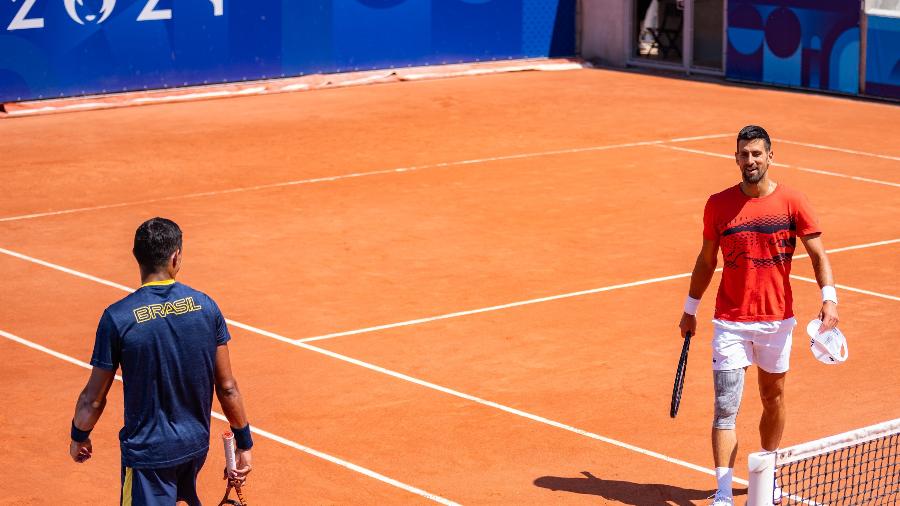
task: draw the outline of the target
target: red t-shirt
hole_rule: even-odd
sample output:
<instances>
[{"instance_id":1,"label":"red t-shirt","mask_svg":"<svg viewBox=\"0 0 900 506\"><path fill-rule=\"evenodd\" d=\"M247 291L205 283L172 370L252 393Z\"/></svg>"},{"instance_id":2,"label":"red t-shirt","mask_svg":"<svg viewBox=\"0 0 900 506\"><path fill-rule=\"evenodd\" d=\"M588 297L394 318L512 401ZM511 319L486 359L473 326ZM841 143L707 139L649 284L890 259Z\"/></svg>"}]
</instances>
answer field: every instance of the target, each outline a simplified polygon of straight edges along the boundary
<instances>
[{"instance_id":1,"label":"red t-shirt","mask_svg":"<svg viewBox=\"0 0 900 506\"><path fill-rule=\"evenodd\" d=\"M723 273L716 300L715 318L731 321L774 321L793 317L791 288L789 281L792 257L797 245L797 238L821 232L808 200L802 193L779 184L771 194L758 198L747 197L737 185L711 196L708 200L704 212L704 239L718 241L724 260Z\"/></svg>"}]
</instances>

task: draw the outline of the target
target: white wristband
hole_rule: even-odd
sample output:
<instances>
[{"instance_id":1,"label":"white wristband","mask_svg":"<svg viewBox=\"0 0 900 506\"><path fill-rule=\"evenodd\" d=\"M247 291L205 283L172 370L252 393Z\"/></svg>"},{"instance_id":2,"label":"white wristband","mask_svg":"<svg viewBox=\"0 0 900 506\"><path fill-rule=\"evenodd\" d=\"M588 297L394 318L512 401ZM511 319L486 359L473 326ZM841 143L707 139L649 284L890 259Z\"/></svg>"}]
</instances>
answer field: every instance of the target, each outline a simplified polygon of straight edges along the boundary
<instances>
[{"instance_id":1,"label":"white wristband","mask_svg":"<svg viewBox=\"0 0 900 506\"><path fill-rule=\"evenodd\" d=\"M696 315L697 310L700 303L699 299L692 298L691 296L687 296L684 306L684 313L691 315Z\"/></svg>"},{"instance_id":2,"label":"white wristband","mask_svg":"<svg viewBox=\"0 0 900 506\"><path fill-rule=\"evenodd\" d=\"M830 301L836 304L838 303L835 287L830 285L826 285L821 288L822 298L822 302Z\"/></svg>"}]
</instances>

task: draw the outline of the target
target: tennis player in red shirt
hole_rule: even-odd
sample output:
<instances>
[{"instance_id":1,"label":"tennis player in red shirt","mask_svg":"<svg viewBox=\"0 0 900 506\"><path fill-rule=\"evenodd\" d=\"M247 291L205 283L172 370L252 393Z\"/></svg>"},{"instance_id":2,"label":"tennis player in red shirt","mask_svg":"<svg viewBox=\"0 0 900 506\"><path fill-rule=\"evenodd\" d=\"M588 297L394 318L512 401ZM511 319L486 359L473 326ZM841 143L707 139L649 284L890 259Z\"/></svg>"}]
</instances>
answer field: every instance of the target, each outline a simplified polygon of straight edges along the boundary
<instances>
[{"instance_id":1,"label":"tennis player in red shirt","mask_svg":"<svg viewBox=\"0 0 900 506\"><path fill-rule=\"evenodd\" d=\"M715 409L712 433L713 456L716 468L717 490L712 502L713 506L733 506L732 481L737 448L735 422L742 396L746 368L754 364L758 367L758 383L763 409L759 427L762 448L769 452L779 447L785 423L784 385L789 365L792 331L795 326L790 281L791 262L799 237L809 255L822 295L822 306L818 316L822 323L820 333L838 324L837 300L831 268L820 237L821 231L808 201L802 193L770 179L768 171L774 157L769 136L762 127L750 125L738 132L735 160L741 171L742 182L708 198L704 211L703 244L692 273L689 292L679 326L683 337L688 333L696 334L696 309L716 270L718 253L721 248L723 260L723 274L716 298L712 337Z\"/></svg>"}]
</instances>

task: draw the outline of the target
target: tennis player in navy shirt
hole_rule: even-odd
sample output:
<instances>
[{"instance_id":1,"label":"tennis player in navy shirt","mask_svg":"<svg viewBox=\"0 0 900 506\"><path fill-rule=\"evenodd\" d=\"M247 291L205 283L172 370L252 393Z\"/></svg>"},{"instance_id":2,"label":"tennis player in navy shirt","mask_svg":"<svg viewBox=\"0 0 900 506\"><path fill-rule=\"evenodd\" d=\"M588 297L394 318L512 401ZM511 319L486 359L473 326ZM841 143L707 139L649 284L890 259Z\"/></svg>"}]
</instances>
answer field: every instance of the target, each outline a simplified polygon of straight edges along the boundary
<instances>
[{"instance_id":1,"label":"tennis player in navy shirt","mask_svg":"<svg viewBox=\"0 0 900 506\"><path fill-rule=\"evenodd\" d=\"M142 283L141 288L107 308L100 318L91 363L93 369L87 384L78 399L71 429L70 456L80 464L91 457L92 447L89 435L102 413L116 370L121 366L124 392L124 427L120 430L122 505L201 505L196 490L196 478L204 463L209 448L212 396L215 391L237 442L237 468L230 477L242 484L250 471L252 439L240 392L232 374L227 343L230 335L223 316L215 302L207 295L174 280L182 265L182 231L172 220L154 218L140 225L135 234L133 253L139 265Z\"/></svg>"}]
</instances>

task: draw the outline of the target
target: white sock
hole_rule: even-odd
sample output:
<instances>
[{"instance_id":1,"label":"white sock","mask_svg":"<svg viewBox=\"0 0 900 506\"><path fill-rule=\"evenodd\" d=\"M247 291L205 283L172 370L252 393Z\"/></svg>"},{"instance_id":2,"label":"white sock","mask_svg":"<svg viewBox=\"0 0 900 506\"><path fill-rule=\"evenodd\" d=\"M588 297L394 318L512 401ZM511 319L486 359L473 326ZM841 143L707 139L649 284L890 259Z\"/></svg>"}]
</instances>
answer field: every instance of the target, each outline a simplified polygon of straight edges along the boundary
<instances>
[{"instance_id":1,"label":"white sock","mask_svg":"<svg viewBox=\"0 0 900 506\"><path fill-rule=\"evenodd\" d=\"M718 493L731 497L732 495L733 468L721 467L716 467L716 476L718 487Z\"/></svg>"}]
</instances>

